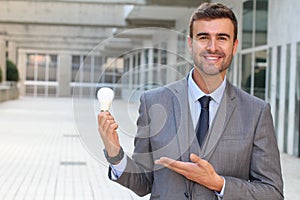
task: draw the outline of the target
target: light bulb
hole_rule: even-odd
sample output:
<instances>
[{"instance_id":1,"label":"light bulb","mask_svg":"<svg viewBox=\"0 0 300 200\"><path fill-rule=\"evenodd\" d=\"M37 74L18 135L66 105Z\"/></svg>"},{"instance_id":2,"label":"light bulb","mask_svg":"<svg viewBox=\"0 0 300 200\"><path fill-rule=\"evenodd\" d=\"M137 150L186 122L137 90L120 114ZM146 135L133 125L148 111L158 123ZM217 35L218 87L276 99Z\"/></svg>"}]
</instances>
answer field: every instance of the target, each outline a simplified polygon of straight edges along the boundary
<instances>
[{"instance_id":1,"label":"light bulb","mask_svg":"<svg viewBox=\"0 0 300 200\"><path fill-rule=\"evenodd\" d=\"M112 89L105 87L101 88L100 88L97 93L97 97L100 104L100 107L101 111L108 111L110 109L112 101L114 97L114 91Z\"/></svg>"}]
</instances>

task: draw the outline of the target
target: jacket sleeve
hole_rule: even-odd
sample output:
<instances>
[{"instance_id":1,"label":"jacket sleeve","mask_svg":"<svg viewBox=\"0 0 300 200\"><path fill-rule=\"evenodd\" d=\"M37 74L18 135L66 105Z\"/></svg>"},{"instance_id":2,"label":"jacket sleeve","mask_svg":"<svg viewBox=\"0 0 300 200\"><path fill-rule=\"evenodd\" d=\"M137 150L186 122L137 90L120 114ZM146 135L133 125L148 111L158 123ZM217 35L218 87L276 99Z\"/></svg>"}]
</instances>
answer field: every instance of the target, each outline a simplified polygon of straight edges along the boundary
<instances>
[{"instance_id":1,"label":"jacket sleeve","mask_svg":"<svg viewBox=\"0 0 300 200\"><path fill-rule=\"evenodd\" d=\"M147 108L145 100L145 94L141 96L141 104L139 110L139 117L137 123L138 128L134 143L135 146L134 151L132 158L128 157L126 166L125 170L119 178L114 181L130 189L138 195L141 196L147 195L151 192L153 176L153 160L151 152L151 147L149 139L149 120Z\"/></svg>"},{"instance_id":2,"label":"jacket sleeve","mask_svg":"<svg viewBox=\"0 0 300 200\"><path fill-rule=\"evenodd\" d=\"M250 172L250 180L246 181L238 178L225 176L226 184L223 199L226 200L232 200L236 199L241 200L257 199L262 200L264 199L269 200L279 200L283 199L283 183L281 171L279 150L278 150L274 127L269 104L265 104L258 119L257 126L255 130L252 154L251 159Z\"/></svg>"}]
</instances>

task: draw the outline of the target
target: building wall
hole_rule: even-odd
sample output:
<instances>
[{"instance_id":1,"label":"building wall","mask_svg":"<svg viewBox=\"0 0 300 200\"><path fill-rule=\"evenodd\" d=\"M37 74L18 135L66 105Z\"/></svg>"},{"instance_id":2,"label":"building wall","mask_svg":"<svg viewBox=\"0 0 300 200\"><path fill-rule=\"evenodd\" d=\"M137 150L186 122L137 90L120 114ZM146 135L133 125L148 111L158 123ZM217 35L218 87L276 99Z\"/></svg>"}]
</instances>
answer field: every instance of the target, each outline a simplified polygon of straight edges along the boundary
<instances>
[{"instance_id":1,"label":"building wall","mask_svg":"<svg viewBox=\"0 0 300 200\"><path fill-rule=\"evenodd\" d=\"M92 15L78 16L83 17L81 24L72 24L73 18L67 17L63 19L63 25L56 11L47 12L43 14L35 12L38 7L47 10L46 6L58 6L60 11L66 9L54 3L44 3L39 2L26 16L20 25L5 23L0 28L16 31L26 29L25 35L33 34L38 30L38 37L33 40L29 40L18 34L0 37L0 66L5 77L5 68L6 52L8 52L8 58L16 62L20 73L20 95L26 95L26 87L31 85L34 92L39 87L55 87L55 96L71 96L73 90L79 95L93 96L99 82L114 87L122 87L122 95L126 99L138 100L140 95L144 90L171 82L186 76L190 69L190 57L187 46L186 39L189 31L188 26L190 17L195 7L178 14L175 25L175 30L154 30L151 38L147 35L140 35L139 45L133 46L133 51L127 52L121 60L112 65L107 63L105 57L99 66L104 66L96 70L95 65L99 53L95 53L90 63L85 62L86 69L78 68L96 44L91 42L100 41L109 37L111 33L111 29L101 29L98 19L105 15L105 19L115 12L118 13L115 17L105 22L110 26L120 26L125 24L121 16L122 10L120 6L116 6L105 14ZM261 97L270 103L274 121L280 151L292 155L299 156L300 71L300 35L298 29L300 25L299 16L300 0L268 0L268 21L267 44L246 49L242 48L242 39L249 35L243 34L243 28L248 24L243 24L243 1L229 0L220 1L232 8L236 15L239 23L238 37L239 45L237 54L229 71L227 77L233 84L243 88L250 73L251 81L248 93L255 95L255 66L262 64L266 71L264 78L266 85ZM57 77L56 81L35 82L26 80L28 61L28 54L56 55L57 59ZM5 6L9 7L10 2L0 8L4 20L11 18L16 21L22 21L22 15L18 14L23 8L34 4L30 2L22 2L16 11L9 11ZM53 21L48 21L47 30L42 25L43 21L38 21L38 25L34 23L34 18ZM76 4L72 5L75 13L85 12ZM100 7L89 5L88 8L95 14ZM79 78L75 81L76 69L79 70ZM267 59L263 62L256 61L262 57ZM80 62L74 64L75 56ZM265 35L257 35L258 40ZM103 76L103 71L107 71L107 76ZM54 43L48 41L52 36ZM84 28L76 25L88 25ZM99 76L91 75L96 72ZM114 70L108 66L115 66ZM64 32L66 35L60 39ZM101 32L102 37L97 37ZM139 33L133 36L139 37ZM55 26L56 22L60 26Z\"/></svg>"},{"instance_id":2,"label":"building wall","mask_svg":"<svg viewBox=\"0 0 300 200\"><path fill-rule=\"evenodd\" d=\"M269 12L268 35L268 43L270 55L270 69L271 73L270 78L271 79L269 100L272 106L272 111L274 116L274 120L276 125L278 142L280 150L291 155L300 156L299 147L300 142L299 137L299 121L300 83L299 77L300 67L300 42L299 25L300 27L299 14L300 2L296 0L278 1L280 0L269 0Z\"/></svg>"},{"instance_id":3,"label":"building wall","mask_svg":"<svg viewBox=\"0 0 300 200\"><path fill-rule=\"evenodd\" d=\"M6 41L5 39L0 37L0 66L2 73L2 81L6 80L6 54L5 56L6 52Z\"/></svg>"},{"instance_id":4,"label":"building wall","mask_svg":"<svg viewBox=\"0 0 300 200\"><path fill-rule=\"evenodd\" d=\"M280 45L300 41L300 37L299 30L300 24L299 15L300 1L296 0L287 0L283 1L279 0L269 0L269 18L268 29L269 33L268 37L269 45L272 46Z\"/></svg>"}]
</instances>

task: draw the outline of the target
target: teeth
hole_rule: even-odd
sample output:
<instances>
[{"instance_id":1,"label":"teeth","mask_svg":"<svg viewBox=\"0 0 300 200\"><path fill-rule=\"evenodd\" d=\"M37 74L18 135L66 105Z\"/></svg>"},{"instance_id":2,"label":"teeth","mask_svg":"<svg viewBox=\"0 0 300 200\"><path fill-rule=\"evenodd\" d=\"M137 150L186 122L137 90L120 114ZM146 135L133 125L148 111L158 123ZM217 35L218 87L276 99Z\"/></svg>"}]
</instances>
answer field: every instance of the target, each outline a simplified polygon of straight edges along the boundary
<instances>
[{"instance_id":1,"label":"teeth","mask_svg":"<svg viewBox=\"0 0 300 200\"><path fill-rule=\"evenodd\" d=\"M219 58L215 57L207 57L207 59L212 60L217 60Z\"/></svg>"}]
</instances>

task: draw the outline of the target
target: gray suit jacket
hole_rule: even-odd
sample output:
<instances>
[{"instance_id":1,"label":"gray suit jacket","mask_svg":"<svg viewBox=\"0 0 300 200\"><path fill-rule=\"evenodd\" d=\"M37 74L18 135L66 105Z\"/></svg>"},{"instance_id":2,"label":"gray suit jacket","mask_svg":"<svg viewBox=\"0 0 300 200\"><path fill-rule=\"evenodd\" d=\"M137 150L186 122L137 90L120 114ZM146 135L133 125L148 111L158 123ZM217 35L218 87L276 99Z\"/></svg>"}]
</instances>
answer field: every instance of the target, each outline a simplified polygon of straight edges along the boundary
<instances>
[{"instance_id":1,"label":"gray suit jacket","mask_svg":"<svg viewBox=\"0 0 300 200\"><path fill-rule=\"evenodd\" d=\"M116 181L141 196L151 193L150 199L172 200L187 199L218 199L214 192L200 185L188 180L182 176L166 168L154 164L155 160L163 156L183 161L189 161L189 153L195 153L211 163L218 174L224 177L226 181L223 199L236 200L262 199L271 200L283 199L283 185L278 148L269 104L244 92L227 82L225 92L215 118L204 142L202 149L198 145L188 105L187 80L186 78L167 86L147 92L141 96L140 114L137 122L138 130L135 140L135 148L132 158L128 158L126 169Z\"/></svg>"}]
</instances>

